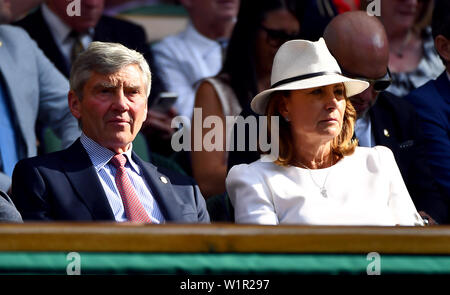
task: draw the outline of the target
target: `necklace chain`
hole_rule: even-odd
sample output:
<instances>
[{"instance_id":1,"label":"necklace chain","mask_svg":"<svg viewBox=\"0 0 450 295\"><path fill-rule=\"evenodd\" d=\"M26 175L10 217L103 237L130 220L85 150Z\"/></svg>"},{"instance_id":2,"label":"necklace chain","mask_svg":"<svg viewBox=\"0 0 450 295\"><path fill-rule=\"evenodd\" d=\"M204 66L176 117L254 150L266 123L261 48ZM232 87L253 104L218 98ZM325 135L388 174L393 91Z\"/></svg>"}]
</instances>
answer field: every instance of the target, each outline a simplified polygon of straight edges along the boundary
<instances>
[{"instance_id":1,"label":"necklace chain","mask_svg":"<svg viewBox=\"0 0 450 295\"><path fill-rule=\"evenodd\" d=\"M327 191L325 187L328 177L330 173L331 169L327 172L325 179L321 187L316 181L313 176L310 168L300 162L298 162L299 165L307 169L311 178L311 179L313 182L320 190L321 195L325 198L328 198ZM332 159L330 156L330 167L332 167Z\"/></svg>"}]
</instances>

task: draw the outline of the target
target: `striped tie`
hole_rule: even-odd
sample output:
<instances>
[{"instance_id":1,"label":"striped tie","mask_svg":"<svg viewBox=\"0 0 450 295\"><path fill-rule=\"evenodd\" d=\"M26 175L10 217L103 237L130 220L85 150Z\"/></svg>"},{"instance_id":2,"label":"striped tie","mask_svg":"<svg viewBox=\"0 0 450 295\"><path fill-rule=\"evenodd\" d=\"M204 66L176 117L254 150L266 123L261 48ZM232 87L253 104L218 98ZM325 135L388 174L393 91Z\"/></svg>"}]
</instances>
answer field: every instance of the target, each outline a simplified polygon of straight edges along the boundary
<instances>
[{"instance_id":1,"label":"striped tie","mask_svg":"<svg viewBox=\"0 0 450 295\"><path fill-rule=\"evenodd\" d=\"M132 222L151 223L151 221L136 193L127 174L125 167L125 164L127 160L126 157L121 154L116 154L111 160L111 162L117 169L115 177L115 182L123 203L125 212L128 220Z\"/></svg>"}]
</instances>

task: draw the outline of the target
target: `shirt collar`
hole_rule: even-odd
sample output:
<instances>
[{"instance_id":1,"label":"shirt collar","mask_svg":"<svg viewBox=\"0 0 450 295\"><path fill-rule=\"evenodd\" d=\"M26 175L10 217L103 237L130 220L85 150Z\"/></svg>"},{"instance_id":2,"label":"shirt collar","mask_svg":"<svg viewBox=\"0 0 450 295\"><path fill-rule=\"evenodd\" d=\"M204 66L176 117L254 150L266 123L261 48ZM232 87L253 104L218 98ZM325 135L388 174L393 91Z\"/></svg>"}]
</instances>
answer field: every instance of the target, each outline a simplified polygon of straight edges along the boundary
<instances>
[{"instance_id":1,"label":"shirt collar","mask_svg":"<svg viewBox=\"0 0 450 295\"><path fill-rule=\"evenodd\" d=\"M44 18L48 25L49 29L51 32L55 40L60 44L64 43L66 38L70 34L71 30L71 28L58 17L54 12L50 10L46 4L42 4L42 13Z\"/></svg>"},{"instance_id":2,"label":"shirt collar","mask_svg":"<svg viewBox=\"0 0 450 295\"><path fill-rule=\"evenodd\" d=\"M93 140L83 133L82 132L80 139L83 146L87 152L96 171L99 172L105 165L109 163L112 158L115 154L114 152L102 146ZM130 144L130 148L126 152L122 153L127 159L127 165L131 166L131 167L136 173L140 174L140 169L138 165L133 161L132 156L132 144Z\"/></svg>"},{"instance_id":3,"label":"shirt collar","mask_svg":"<svg viewBox=\"0 0 450 295\"><path fill-rule=\"evenodd\" d=\"M220 51L220 45L216 40L210 39L201 34L197 31L192 23L193 22L189 22L186 29L186 33L188 42L195 44L195 46L202 55L203 56L208 54L214 50L215 49L219 49Z\"/></svg>"},{"instance_id":4,"label":"shirt collar","mask_svg":"<svg viewBox=\"0 0 450 295\"><path fill-rule=\"evenodd\" d=\"M44 3L42 6L42 13L44 18L47 23L50 30L54 38L59 44L63 44L67 39L72 30L70 26L69 26L57 15ZM94 32L94 28L89 28L88 33L83 35L88 35L93 36Z\"/></svg>"}]
</instances>

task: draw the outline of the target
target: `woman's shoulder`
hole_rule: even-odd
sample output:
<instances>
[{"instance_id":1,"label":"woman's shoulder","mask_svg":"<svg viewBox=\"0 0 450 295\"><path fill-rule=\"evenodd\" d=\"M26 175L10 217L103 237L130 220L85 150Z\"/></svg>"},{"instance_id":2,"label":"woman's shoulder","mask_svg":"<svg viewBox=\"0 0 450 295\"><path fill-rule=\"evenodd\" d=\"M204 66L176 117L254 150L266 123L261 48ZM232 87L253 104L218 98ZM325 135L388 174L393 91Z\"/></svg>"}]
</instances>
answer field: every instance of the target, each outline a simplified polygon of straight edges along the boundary
<instances>
[{"instance_id":1,"label":"woman's shoulder","mask_svg":"<svg viewBox=\"0 0 450 295\"><path fill-rule=\"evenodd\" d=\"M278 169L278 165L270 161L265 161L260 159L258 160L248 164L241 164L233 166L230 170L228 174L229 176L239 174L244 175L254 175L254 176L267 174L272 172Z\"/></svg>"},{"instance_id":2,"label":"woman's shoulder","mask_svg":"<svg viewBox=\"0 0 450 295\"><path fill-rule=\"evenodd\" d=\"M354 155L355 159L359 161L365 160L368 165L374 165L379 166L385 163L395 162L394 156L392 152L389 148L384 146L379 145L372 147L356 147Z\"/></svg>"}]
</instances>

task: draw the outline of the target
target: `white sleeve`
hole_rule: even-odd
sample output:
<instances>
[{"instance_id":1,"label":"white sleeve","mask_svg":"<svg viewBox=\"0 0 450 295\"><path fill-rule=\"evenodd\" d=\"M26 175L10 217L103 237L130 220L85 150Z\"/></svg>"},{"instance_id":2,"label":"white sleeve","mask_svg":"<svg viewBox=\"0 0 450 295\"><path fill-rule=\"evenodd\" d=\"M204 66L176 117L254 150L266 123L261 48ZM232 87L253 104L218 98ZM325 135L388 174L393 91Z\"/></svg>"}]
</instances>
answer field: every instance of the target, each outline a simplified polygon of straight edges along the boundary
<instances>
[{"instance_id":1,"label":"white sleeve","mask_svg":"<svg viewBox=\"0 0 450 295\"><path fill-rule=\"evenodd\" d=\"M389 179L390 187L390 193L388 201L388 205L392 212L396 222L395 224L409 226L418 225L423 225L423 221L417 211L408 191L396 162L393 154L391 150L383 146L377 146L374 148L378 151L381 163L381 166Z\"/></svg>"},{"instance_id":2,"label":"white sleeve","mask_svg":"<svg viewBox=\"0 0 450 295\"><path fill-rule=\"evenodd\" d=\"M272 195L260 174L252 166L245 164L234 166L229 172L226 181L227 192L234 207L235 221L237 223L264 224L265 225L277 225L279 222L274 207L272 199Z\"/></svg>"},{"instance_id":3,"label":"white sleeve","mask_svg":"<svg viewBox=\"0 0 450 295\"><path fill-rule=\"evenodd\" d=\"M168 91L177 93L178 97L174 105L177 112L181 115L191 118L194 105L195 95L196 88L189 75L189 71L195 71L195 69L186 69L190 63L184 62L185 56L180 56L180 54L177 50L185 54L182 48L176 47L177 43L168 40L164 40L153 45L152 50L155 62L160 72L162 78Z\"/></svg>"}]
</instances>

